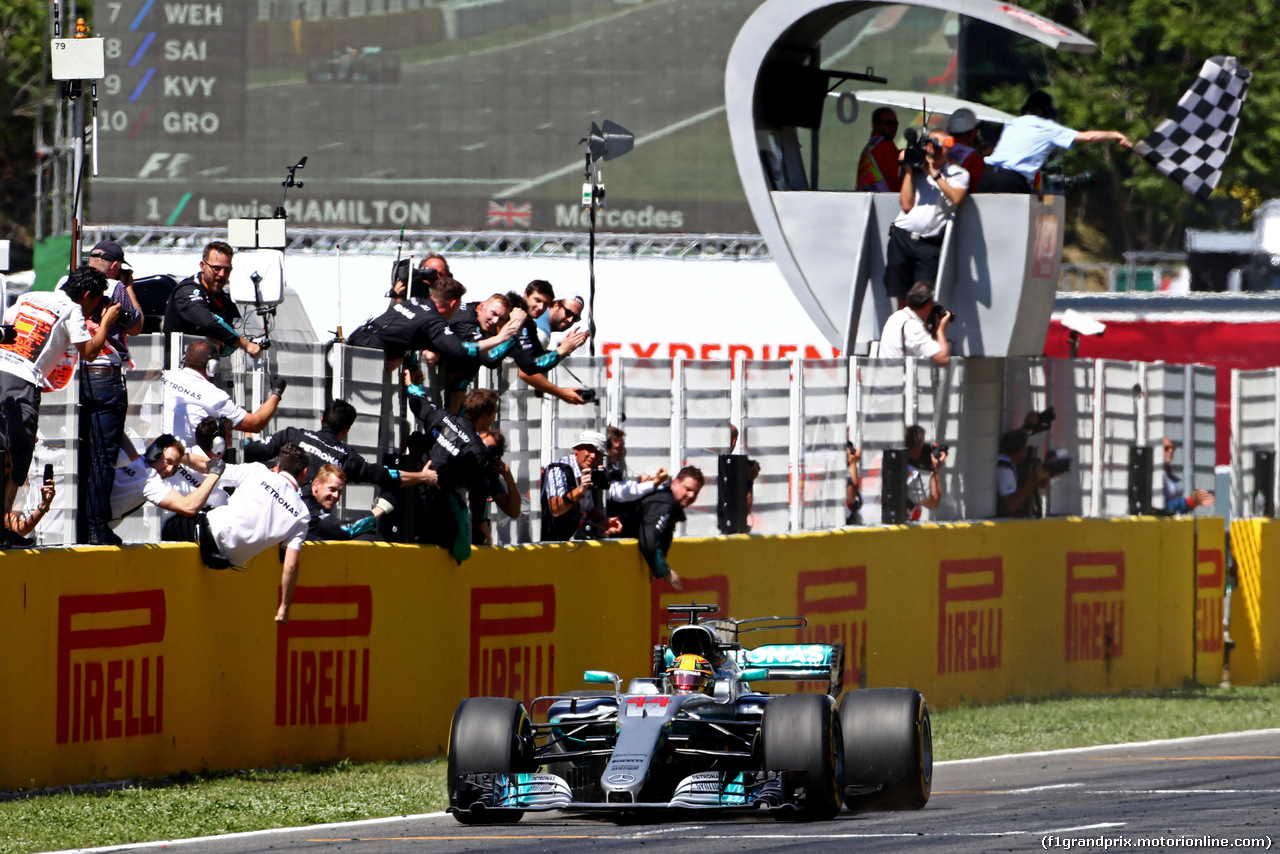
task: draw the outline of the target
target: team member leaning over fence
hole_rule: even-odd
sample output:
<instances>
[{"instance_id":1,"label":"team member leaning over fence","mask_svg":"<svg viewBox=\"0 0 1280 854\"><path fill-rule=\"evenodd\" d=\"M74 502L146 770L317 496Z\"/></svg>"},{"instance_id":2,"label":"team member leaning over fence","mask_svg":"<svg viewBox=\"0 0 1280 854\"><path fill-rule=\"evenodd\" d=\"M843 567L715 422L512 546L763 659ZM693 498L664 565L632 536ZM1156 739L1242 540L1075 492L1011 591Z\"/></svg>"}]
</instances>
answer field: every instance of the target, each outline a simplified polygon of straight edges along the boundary
<instances>
[{"instance_id":1,"label":"team member leaning over fence","mask_svg":"<svg viewBox=\"0 0 1280 854\"><path fill-rule=\"evenodd\" d=\"M669 484L664 484L640 501L641 523L638 539L641 552L654 578L666 579L676 591L683 590L682 579L669 564L667 560L676 526L686 518L684 510L695 502L706 479L699 468L692 466L684 466Z\"/></svg>"},{"instance_id":2,"label":"team member leaning over fence","mask_svg":"<svg viewBox=\"0 0 1280 854\"><path fill-rule=\"evenodd\" d=\"M324 463L309 483L303 487L303 500L310 514L307 540L333 540L370 539L377 526L379 517L391 511L394 507L385 499L379 499L371 513L349 523L344 523L333 512L345 489L347 478L343 469L331 463Z\"/></svg>"},{"instance_id":3,"label":"team member leaning over fence","mask_svg":"<svg viewBox=\"0 0 1280 854\"><path fill-rule=\"evenodd\" d=\"M211 381L218 373L218 345L209 339L204 339L190 343L186 349L182 369L165 371L163 375L164 400L163 413L163 428L189 446L195 443L196 429L202 419L210 415L227 419L235 429L249 433L259 432L266 427L277 410L288 382L282 377L272 377L271 392L261 406L251 414L235 403L226 392Z\"/></svg>"},{"instance_id":4,"label":"team member leaning over fence","mask_svg":"<svg viewBox=\"0 0 1280 854\"><path fill-rule=\"evenodd\" d=\"M209 568L222 569L231 565L244 566L257 555L277 545L285 546L282 574L282 595L275 619L277 623L287 623L298 575L300 550L307 533L310 516L298 487L298 480L306 469L308 455L295 444L288 444L281 448L277 465L270 469L258 462L225 467L224 486L234 486L235 490L226 505L214 508L198 519L196 534L202 557Z\"/></svg>"},{"instance_id":5,"label":"team member leaning over fence","mask_svg":"<svg viewBox=\"0 0 1280 854\"><path fill-rule=\"evenodd\" d=\"M357 417L357 411L353 405L343 400L333 400L321 416L320 430L310 430L294 427L284 428L262 441L246 441L244 448L245 462L266 462L274 459L286 444L295 443L308 455L308 465L299 485L305 488L324 464L331 464L341 468L345 474L344 483L361 483L374 484L385 492L401 486L434 485L438 475L429 466L420 472L403 471L372 463L347 445L348 434Z\"/></svg>"},{"instance_id":6,"label":"team member leaning over fence","mask_svg":"<svg viewBox=\"0 0 1280 854\"><path fill-rule=\"evenodd\" d=\"M112 495L112 519L118 522L148 502L179 516L193 517L208 504L225 468L225 464L218 458L209 459L204 465L208 473L202 476L198 486L189 490L173 482L186 452L184 444L172 434L165 433L150 443L143 456L117 468Z\"/></svg>"},{"instance_id":7,"label":"team member leaning over fence","mask_svg":"<svg viewBox=\"0 0 1280 854\"><path fill-rule=\"evenodd\" d=\"M525 301L517 294L494 294L484 301L469 303L462 307L448 323L452 331L462 342L478 344L488 337L496 334L509 322L521 327L526 319ZM464 357L446 357L439 360L446 392L446 407L452 412L458 412L464 403L467 388L474 379L481 367L496 368L510 351L517 339L513 337L487 351Z\"/></svg>"},{"instance_id":8,"label":"team member leaning over fence","mask_svg":"<svg viewBox=\"0 0 1280 854\"><path fill-rule=\"evenodd\" d=\"M582 405L587 402L580 394L580 389L561 388L548 378L547 373L587 340L588 334L585 329L578 329L564 336L554 350L547 350L550 333L567 331L580 318L585 304L580 297L557 301L553 305L554 292L550 283L543 280L534 280L528 284L524 293L529 312L520 330L513 358L519 369L519 377L537 392L549 394L569 404ZM548 312L548 340L543 338L537 321Z\"/></svg>"}]
</instances>

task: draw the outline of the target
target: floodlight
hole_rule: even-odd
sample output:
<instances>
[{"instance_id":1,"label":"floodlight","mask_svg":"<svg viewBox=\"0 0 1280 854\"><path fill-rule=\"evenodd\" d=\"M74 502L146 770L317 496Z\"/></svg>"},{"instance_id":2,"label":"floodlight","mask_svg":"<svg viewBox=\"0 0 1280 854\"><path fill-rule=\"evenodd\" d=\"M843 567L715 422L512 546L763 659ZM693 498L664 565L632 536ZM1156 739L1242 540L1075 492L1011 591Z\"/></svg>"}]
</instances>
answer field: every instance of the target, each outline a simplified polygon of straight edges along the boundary
<instances>
[{"instance_id":1,"label":"floodlight","mask_svg":"<svg viewBox=\"0 0 1280 854\"><path fill-rule=\"evenodd\" d=\"M605 120L602 129L592 122L590 133L588 140L591 162L602 160L609 161L625 154L632 150L634 143L634 135L623 127L609 120Z\"/></svg>"}]
</instances>

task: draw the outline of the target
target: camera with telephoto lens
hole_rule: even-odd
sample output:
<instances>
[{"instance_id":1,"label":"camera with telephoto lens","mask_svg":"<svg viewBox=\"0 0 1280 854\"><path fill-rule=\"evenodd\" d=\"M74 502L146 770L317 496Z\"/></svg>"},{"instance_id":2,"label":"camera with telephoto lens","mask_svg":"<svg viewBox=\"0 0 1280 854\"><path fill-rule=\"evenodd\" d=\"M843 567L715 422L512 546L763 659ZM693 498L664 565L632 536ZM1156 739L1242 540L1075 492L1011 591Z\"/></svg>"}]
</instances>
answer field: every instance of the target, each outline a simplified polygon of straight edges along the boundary
<instances>
[{"instance_id":1,"label":"camera with telephoto lens","mask_svg":"<svg viewBox=\"0 0 1280 854\"><path fill-rule=\"evenodd\" d=\"M1045 454L1044 458L1033 456L1029 458L1029 466L1033 470L1043 467L1046 473L1051 476L1061 475L1069 471L1072 464L1072 457L1065 455L1059 455L1055 450L1049 449Z\"/></svg>"},{"instance_id":2,"label":"camera with telephoto lens","mask_svg":"<svg viewBox=\"0 0 1280 854\"><path fill-rule=\"evenodd\" d=\"M18 337L17 331L15 326L8 324L0 324L0 345L5 345L15 343Z\"/></svg>"}]
</instances>

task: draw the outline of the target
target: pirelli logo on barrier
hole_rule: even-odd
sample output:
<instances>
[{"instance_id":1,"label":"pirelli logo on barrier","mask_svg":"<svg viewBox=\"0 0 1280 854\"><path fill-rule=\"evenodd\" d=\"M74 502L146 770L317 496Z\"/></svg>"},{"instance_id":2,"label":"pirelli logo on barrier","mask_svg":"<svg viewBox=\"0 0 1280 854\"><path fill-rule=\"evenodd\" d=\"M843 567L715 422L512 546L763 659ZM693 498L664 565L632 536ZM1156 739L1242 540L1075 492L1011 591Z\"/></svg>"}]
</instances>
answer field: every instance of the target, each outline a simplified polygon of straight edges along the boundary
<instances>
[{"instance_id":1,"label":"pirelli logo on barrier","mask_svg":"<svg viewBox=\"0 0 1280 854\"><path fill-rule=\"evenodd\" d=\"M511 587L474 588L471 592L470 613L470 696L496 696L520 699L527 704L537 697L554 693L555 647L552 637L556 626L556 601L554 584Z\"/></svg>"},{"instance_id":2,"label":"pirelli logo on barrier","mask_svg":"<svg viewBox=\"0 0 1280 854\"><path fill-rule=\"evenodd\" d=\"M1068 552L1066 559L1065 662L1109 660L1122 656L1124 647L1124 614L1125 564L1123 552Z\"/></svg>"},{"instance_id":3,"label":"pirelli logo on barrier","mask_svg":"<svg viewBox=\"0 0 1280 854\"><path fill-rule=\"evenodd\" d=\"M718 575L698 578L683 578L683 590L679 592L674 591L664 584L651 584L651 645L666 644L669 636L668 619L674 616L666 611L667 605L686 604L694 602L719 605L716 615L698 615L701 620L732 617L728 576Z\"/></svg>"},{"instance_id":4,"label":"pirelli logo on barrier","mask_svg":"<svg viewBox=\"0 0 1280 854\"><path fill-rule=\"evenodd\" d=\"M1001 557L947 560L940 561L938 580L938 621L937 662L939 675L999 669L1002 661L1003 612L1000 601L1003 595L1003 566Z\"/></svg>"},{"instance_id":5,"label":"pirelli logo on barrier","mask_svg":"<svg viewBox=\"0 0 1280 854\"><path fill-rule=\"evenodd\" d=\"M1199 653L1219 653L1223 651L1224 635L1223 610L1223 593L1225 577L1224 551L1216 549L1198 549L1197 572L1196 624L1196 648Z\"/></svg>"},{"instance_id":6,"label":"pirelli logo on barrier","mask_svg":"<svg viewBox=\"0 0 1280 854\"><path fill-rule=\"evenodd\" d=\"M117 593L60 596L58 606L55 731L57 744L152 736L163 732L164 687L164 656L159 645L165 638L166 607L163 589Z\"/></svg>"},{"instance_id":7,"label":"pirelli logo on barrier","mask_svg":"<svg viewBox=\"0 0 1280 854\"><path fill-rule=\"evenodd\" d=\"M354 586L296 587L293 600L291 621L277 627L275 724L279 726L318 726L355 724L369 721L371 653L368 640L372 624L372 591L369 585Z\"/></svg>"},{"instance_id":8,"label":"pirelli logo on barrier","mask_svg":"<svg viewBox=\"0 0 1280 854\"><path fill-rule=\"evenodd\" d=\"M800 643L845 644L843 684L847 686L866 686L867 621L865 616L868 598L866 565L800 572L797 578L797 593L798 615L807 618L808 626L800 630L798 639ZM804 683L814 690L826 690L825 683Z\"/></svg>"}]
</instances>

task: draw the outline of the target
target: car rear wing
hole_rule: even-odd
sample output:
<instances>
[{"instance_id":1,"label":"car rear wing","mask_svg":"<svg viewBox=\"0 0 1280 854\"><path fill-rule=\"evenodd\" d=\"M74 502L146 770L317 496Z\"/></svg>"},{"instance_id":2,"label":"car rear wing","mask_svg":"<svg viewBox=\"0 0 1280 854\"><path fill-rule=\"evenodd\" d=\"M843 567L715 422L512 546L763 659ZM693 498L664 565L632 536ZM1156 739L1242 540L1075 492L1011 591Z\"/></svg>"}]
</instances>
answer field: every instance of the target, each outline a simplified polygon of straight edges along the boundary
<instances>
[{"instance_id":1,"label":"car rear wing","mask_svg":"<svg viewBox=\"0 0 1280 854\"><path fill-rule=\"evenodd\" d=\"M843 643L831 644L769 644L750 649L739 649L731 651L731 656L738 665L744 681L768 680L773 681L828 681L828 694L838 697L843 687L844 656L845 648Z\"/></svg>"}]
</instances>

